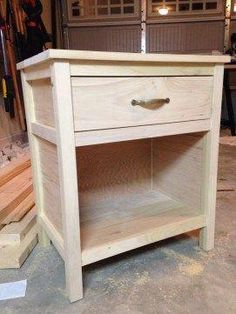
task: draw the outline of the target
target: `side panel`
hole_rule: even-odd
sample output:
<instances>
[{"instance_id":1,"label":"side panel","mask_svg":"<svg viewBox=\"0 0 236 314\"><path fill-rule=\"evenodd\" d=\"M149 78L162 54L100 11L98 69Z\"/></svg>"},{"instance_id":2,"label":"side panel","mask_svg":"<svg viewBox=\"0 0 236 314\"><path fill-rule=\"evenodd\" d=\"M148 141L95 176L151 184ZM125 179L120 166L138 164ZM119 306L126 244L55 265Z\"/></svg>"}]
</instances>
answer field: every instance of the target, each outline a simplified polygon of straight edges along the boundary
<instances>
[{"instance_id":1,"label":"side panel","mask_svg":"<svg viewBox=\"0 0 236 314\"><path fill-rule=\"evenodd\" d=\"M41 180L40 184L43 190L43 195L42 204L44 211L44 215L49 219L51 223L58 232L63 236L62 219L61 211L60 192L60 187L58 173L58 168L57 149L56 145L50 143L44 140L38 138L39 154L40 164Z\"/></svg>"},{"instance_id":2,"label":"side panel","mask_svg":"<svg viewBox=\"0 0 236 314\"><path fill-rule=\"evenodd\" d=\"M50 81L50 79L42 79L40 80L32 81L31 85L32 85L34 103L35 117L35 121L41 124L48 126L54 127L55 125L54 116L54 112L52 98L52 87Z\"/></svg>"},{"instance_id":3,"label":"side panel","mask_svg":"<svg viewBox=\"0 0 236 314\"><path fill-rule=\"evenodd\" d=\"M95 216L99 214L99 211L106 211L115 207L117 203L123 202L126 208L130 198L136 195L147 193L151 191L151 139L147 140L131 141L124 142L89 146L77 148L77 160L80 204L80 209L82 220L91 214Z\"/></svg>"},{"instance_id":4,"label":"side panel","mask_svg":"<svg viewBox=\"0 0 236 314\"><path fill-rule=\"evenodd\" d=\"M163 137L153 140L153 189L158 189L174 199L179 200L184 204L200 212L201 208L201 191L203 167L203 137L204 133L192 134Z\"/></svg>"},{"instance_id":5,"label":"side panel","mask_svg":"<svg viewBox=\"0 0 236 314\"><path fill-rule=\"evenodd\" d=\"M41 244L45 245L49 244L49 240L48 235L62 256L64 255L63 249L64 250L61 213L60 199L58 195L59 184L57 174L58 169L57 162L57 150L56 146L48 141L43 140L39 135L33 134L32 125L35 121L39 123L42 129L47 129L48 125L53 126L54 124L54 112L52 98L52 86L49 78L36 80L28 80L30 74L23 71L21 73L24 96L24 100L26 108L26 112L27 122L31 153L33 175L34 191L36 200L38 220L40 227L39 239ZM33 78L37 77L37 69L36 67L32 73ZM50 128L55 132L55 127Z\"/></svg>"}]
</instances>

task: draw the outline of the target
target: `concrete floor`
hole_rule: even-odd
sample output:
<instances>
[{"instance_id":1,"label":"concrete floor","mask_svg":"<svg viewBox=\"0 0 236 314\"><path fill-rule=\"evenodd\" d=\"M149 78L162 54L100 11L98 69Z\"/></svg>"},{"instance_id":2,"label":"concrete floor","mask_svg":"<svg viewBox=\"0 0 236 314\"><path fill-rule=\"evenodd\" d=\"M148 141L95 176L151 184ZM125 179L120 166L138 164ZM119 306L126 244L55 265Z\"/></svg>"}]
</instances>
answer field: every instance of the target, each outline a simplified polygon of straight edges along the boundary
<instances>
[{"instance_id":1,"label":"concrete floor","mask_svg":"<svg viewBox=\"0 0 236 314\"><path fill-rule=\"evenodd\" d=\"M45 248L37 246L29 258L20 270L10 270L0 271L0 283L26 279L28 281L26 297L7 301L0 301L0 314L17 313L103 313L146 313L190 313L194 314L201 313L227 314L236 313L236 191L218 192L217 204L215 249L209 253L204 252L198 248L197 232L163 241L98 263L84 268L84 299L73 304L69 304L64 288L64 264L53 246ZM236 147L224 146L220 149L219 179L236 188Z\"/></svg>"}]
</instances>

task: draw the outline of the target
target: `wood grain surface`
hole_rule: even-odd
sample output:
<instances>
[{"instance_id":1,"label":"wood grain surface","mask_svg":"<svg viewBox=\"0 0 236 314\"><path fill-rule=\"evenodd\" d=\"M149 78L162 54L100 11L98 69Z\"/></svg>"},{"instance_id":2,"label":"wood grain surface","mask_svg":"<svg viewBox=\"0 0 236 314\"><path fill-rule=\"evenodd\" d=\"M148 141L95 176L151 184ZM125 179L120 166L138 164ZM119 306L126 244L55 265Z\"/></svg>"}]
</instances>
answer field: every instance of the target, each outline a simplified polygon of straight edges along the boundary
<instances>
[{"instance_id":1,"label":"wood grain surface","mask_svg":"<svg viewBox=\"0 0 236 314\"><path fill-rule=\"evenodd\" d=\"M73 77L72 84L74 119L75 131L103 129L144 125L167 123L171 123L181 121L189 121L209 118L211 109L213 79L210 77L165 77L133 78L89 78ZM148 101L155 99L165 99L170 98L170 103L161 104L156 106L155 101L152 107L131 106L132 99Z\"/></svg>"}]
</instances>

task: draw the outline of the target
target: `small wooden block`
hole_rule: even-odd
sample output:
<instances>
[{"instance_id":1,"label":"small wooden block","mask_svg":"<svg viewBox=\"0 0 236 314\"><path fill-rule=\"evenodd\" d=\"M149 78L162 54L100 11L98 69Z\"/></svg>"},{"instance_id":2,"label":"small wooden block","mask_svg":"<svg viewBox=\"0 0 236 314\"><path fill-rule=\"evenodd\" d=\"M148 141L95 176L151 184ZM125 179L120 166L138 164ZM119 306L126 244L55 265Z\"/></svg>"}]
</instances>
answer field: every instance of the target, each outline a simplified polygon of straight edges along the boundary
<instances>
[{"instance_id":1,"label":"small wooden block","mask_svg":"<svg viewBox=\"0 0 236 314\"><path fill-rule=\"evenodd\" d=\"M218 192L229 191L235 191L235 186L231 183L230 183L225 180L218 180L217 186L217 190Z\"/></svg>"},{"instance_id":2,"label":"small wooden block","mask_svg":"<svg viewBox=\"0 0 236 314\"><path fill-rule=\"evenodd\" d=\"M32 227L36 224L36 207L33 207L26 215L22 220L18 222L14 222L10 224L5 226L0 232L0 245L4 245L9 244L13 245L20 244L20 243L24 238Z\"/></svg>"},{"instance_id":3,"label":"small wooden block","mask_svg":"<svg viewBox=\"0 0 236 314\"><path fill-rule=\"evenodd\" d=\"M30 167L31 163L29 155L27 153L27 155L21 158L19 158L16 160L11 161L11 163L7 166L1 169L0 170L0 187L2 186L29 167Z\"/></svg>"},{"instance_id":4,"label":"small wooden block","mask_svg":"<svg viewBox=\"0 0 236 314\"><path fill-rule=\"evenodd\" d=\"M2 186L0 188L0 224L2 224L2 220L4 220L9 214L11 212L33 191L32 179L32 175L31 168L28 168L18 175Z\"/></svg>"},{"instance_id":5,"label":"small wooden block","mask_svg":"<svg viewBox=\"0 0 236 314\"><path fill-rule=\"evenodd\" d=\"M34 225L29 232L25 237L21 243L16 245L0 245L0 269L13 268L20 268L21 266L29 255L37 243L38 239L37 235L38 231L37 225Z\"/></svg>"},{"instance_id":6,"label":"small wooden block","mask_svg":"<svg viewBox=\"0 0 236 314\"><path fill-rule=\"evenodd\" d=\"M10 213L3 221L2 219L2 224L6 225L12 222L17 222L22 219L27 212L35 205L34 195L33 192L32 192L11 212Z\"/></svg>"}]
</instances>

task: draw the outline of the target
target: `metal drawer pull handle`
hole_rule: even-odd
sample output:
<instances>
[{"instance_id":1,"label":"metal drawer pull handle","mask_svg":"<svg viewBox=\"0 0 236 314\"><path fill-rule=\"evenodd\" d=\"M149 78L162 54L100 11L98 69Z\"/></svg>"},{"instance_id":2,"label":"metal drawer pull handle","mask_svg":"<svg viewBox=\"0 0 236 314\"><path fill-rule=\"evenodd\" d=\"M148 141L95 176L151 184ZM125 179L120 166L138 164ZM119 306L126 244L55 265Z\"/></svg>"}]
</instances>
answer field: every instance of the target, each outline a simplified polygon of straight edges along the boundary
<instances>
[{"instance_id":1,"label":"metal drawer pull handle","mask_svg":"<svg viewBox=\"0 0 236 314\"><path fill-rule=\"evenodd\" d=\"M139 106L144 107L144 108L153 110L162 105L167 104L170 102L170 98L166 98L164 99L153 99L145 101L143 100L138 100L134 99L131 101L131 105L134 106Z\"/></svg>"}]
</instances>

